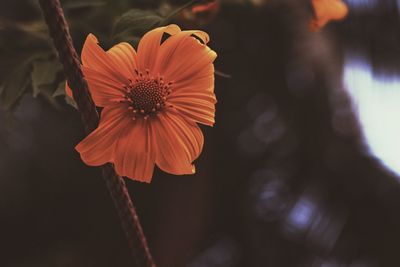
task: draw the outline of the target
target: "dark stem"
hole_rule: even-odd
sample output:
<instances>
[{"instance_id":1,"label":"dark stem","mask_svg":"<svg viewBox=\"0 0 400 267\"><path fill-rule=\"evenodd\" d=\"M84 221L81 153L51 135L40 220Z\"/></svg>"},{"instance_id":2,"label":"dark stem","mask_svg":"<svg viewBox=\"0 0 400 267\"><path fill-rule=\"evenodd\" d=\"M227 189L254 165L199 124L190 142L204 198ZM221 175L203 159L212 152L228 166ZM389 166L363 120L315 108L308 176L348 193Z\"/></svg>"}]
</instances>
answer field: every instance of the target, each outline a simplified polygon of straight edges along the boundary
<instances>
[{"instance_id":1,"label":"dark stem","mask_svg":"<svg viewBox=\"0 0 400 267\"><path fill-rule=\"evenodd\" d=\"M87 83L83 76L79 58L74 48L71 36L59 0L39 0L49 31L59 56L59 59L63 66L68 83L72 90L74 98L80 111L85 130L87 134L94 130L97 126L99 121L99 117L92 99L89 92ZM128 240L131 250L138 267L155 267L155 264L150 253L141 225L123 178L117 175L111 164L107 164L102 167L102 174L114 202L116 208L124 231Z\"/></svg>"}]
</instances>

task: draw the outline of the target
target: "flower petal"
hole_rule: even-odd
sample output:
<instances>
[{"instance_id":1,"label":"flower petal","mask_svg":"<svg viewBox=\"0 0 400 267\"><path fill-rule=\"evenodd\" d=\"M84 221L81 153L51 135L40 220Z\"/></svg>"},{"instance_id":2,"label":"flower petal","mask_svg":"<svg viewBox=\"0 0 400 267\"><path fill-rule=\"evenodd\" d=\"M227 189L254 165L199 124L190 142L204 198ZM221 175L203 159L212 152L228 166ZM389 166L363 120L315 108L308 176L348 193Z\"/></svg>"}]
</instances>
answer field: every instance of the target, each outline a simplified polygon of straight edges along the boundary
<instances>
[{"instance_id":1,"label":"flower petal","mask_svg":"<svg viewBox=\"0 0 400 267\"><path fill-rule=\"evenodd\" d=\"M94 166L99 166L113 161L113 157L115 141L119 138L124 129L131 121L127 115L127 108L122 105L116 105L118 106L106 107L102 110L99 127L91 133L75 147L80 154L82 159L87 165Z\"/></svg>"},{"instance_id":2,"label":"flower petal","mask_svg":"<svg viewBox=\"0 0 400 267\"><path fill-rule=\"evenodd\" d=\"M341 0L313 0L313 3L317 19L321 19L326 18L326 19L339 20L343 18L347 15L348 11L348 8L346 4Z\"/></svg>"},{"instance_id":3,"label":"flower petal","mask_svg":"<svg viewBox=\"0 0 400 267\"><path fill-rule=\"evenodd\" d=\"M199 127L194 123L186 120L178 114L170 112L165 112L160 114L152 120L153 129L153 133L156 138L157 149L156 156L156 163L159 168L166 172L177 175L188 174L193 174L195 169L192 163L200 154L203 146L204 140L203 135Z\"/></svg>"},{"instance_id":4,"label":"flower petal","mask_svg":"<svg viewBox=\"0 0 400 267\"><path fill-rule=\"evenodd\" d=\"M123 66L116 64L115 59L115 51L107 53L99 46L97 38L93 34L89 34L85 42L83 47L81 56L83 65L97 71L106 77L117 81L121 84L127 84L130 77L125 75L126 72L124 71Z\"/></svg>"},{"instance_id":5,"label":"flower petal","mask_svg":"<svg viewBox=\"0 0 400 267\"><path fill-rule=\"evenodd\" d=\"M100 72L96 70L83 66L82 65L82 70L86 79L88 83L90 93L96 105L96 106L103 107L116 104L115 103L119 100L123 99L124 96L123 85L118 82L110 77L105 76Z\"/></svg>"},{"instance_id":6,"label":"flower petal","mask_svg":"<svg viewBox=\"0 0 400 267\"><path fill-rule=\"evenodd\" d=\"M101 107L113 105L118 102L116 101L124 97L123 86L117 82L111 79L109 79L97 71L89 68L82 65L81 67L88 85L89 90L94 102L96 106ZM65 87L65 92L68 97L73 98L73 93L67 81Z\"/></svg>"},{"instance_id":7,"label":"flower petal","mask_svg":"<svg viewBox=\"0 0 400 267\"><path fill-rule=\"evenodd\" d=\"M156 72L152 74L158 74L154 68L156 63L161 40L164 33L167 33L171 35L175 35L181 31L177 25L172 24L165 27L160 27L146 33L142 38L139 43L138 48L138 66L139 70L144 71L147 69Z\"/></svg>"},{"instance_id":8,"label":"flower petal","mask_svg":"<svg viewBox=\"0 0 400 267\"><path fill-rule=\"evenodd\" d=\"M73 98L73 94L71 89L68 84L68 81L66 81L65 84L65 93L68 97Z\"/></svg>"},{"instance_id":9,"label":"flower petal","mask_svg":"<svg viewBox=\"0 0 400 267\"><path fill-rule=\"evenodd\" d=\"M210 103L211 102L193 98L182 98L178 99L178 98L174 99L174 102L171 101L178 112L189 120L200 123L205 125L212 126L215 124L215 105Z\"/></svg>"},{"instance_id":10,"label":"flower petal","mask_svg":"<svg viewBox=\"0 0 400 267\"><path fill-rule=\"evenodd\" d=\"M346 4L341 0L313 0L312 2L314 9L315 14L315 18L311 20L310 25L310 29L313 31L317 31L327 24L331 20L340 20L346 17L348 13L348 8Z\"/></svg>"},{"instance_id":11,"label":"flower petal","mask_svg":"<svg viewBox=\"0 0 400 267\"><path fill-rule=\"evenodd\" d=\"M115 156L114 163L116 171L119 175L129 177L129 178L143 182L150 182L152 178L155 162L155 151L153 143L153 138L149 121L142 119L137 119L137 120L128 125L118 140L115 147Z\"/></svg>"},{"instance_id":12,"label":"flower petal","mask_svg":"<svg viewBox=\"0 0 400 267\"><path fill-rule=\"evenodd\" d=\"M200 73L211 65L217 56L215 52L209 48L206 44L209 40L209 38L207 34L201 31L183 31L170 37L161 45L159 54L157 69L161 75L163 75L167 81L173 81L177 83L186 80L191 80L196 74Z\"/></svg>"},{"instance_id":13,"label":"flower petal","mask_svg":"<svg viewBox=\"0 0 400 267\"><path fill-rule=\"evenodd\" d=\"M209 64L209 66L205 68L200 72L194 75L191 81L189 79L181 81L172 85L172 91L168 98L168 102L182 114L191 120L200 123L211 126L214 124L216 98L214 92L214 68L212 64Z\"/></svg>"},{"instance_id":14,"label":"flower petal","mask_svg":"<svg viewBox=\"0 0 400 267\"><path fill-rule=\"evenodd\" d=\"M122 72L125 77L131 77L134 73L135 69L137 69L137 55L135 50L129 43L123 42L114 46L110 49L107 52L107 53L111 59L116 65L120 67L120 71Z\"/></svg>"}]
</instances>

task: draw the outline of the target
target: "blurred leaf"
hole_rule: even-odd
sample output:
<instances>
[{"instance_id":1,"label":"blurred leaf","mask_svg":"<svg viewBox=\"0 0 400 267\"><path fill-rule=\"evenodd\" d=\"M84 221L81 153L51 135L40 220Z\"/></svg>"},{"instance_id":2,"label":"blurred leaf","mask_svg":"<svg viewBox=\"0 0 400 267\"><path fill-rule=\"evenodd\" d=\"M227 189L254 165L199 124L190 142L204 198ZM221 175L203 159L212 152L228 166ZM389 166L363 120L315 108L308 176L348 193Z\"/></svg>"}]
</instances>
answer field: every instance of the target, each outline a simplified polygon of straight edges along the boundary
<instances>
[{"instance_id":1,"label":"blurred leaf","mask_svg":"<svg viewBox=\"0 0 400 267\"><path fill-rule=\"evenodd\" d=\"M53 98L60 96L64 96L64 99L67 104L75 108L76 109L78 109L76 102L70 97L67 94L66 96L65 89L66 81L64 80L58 84L57 88L52 95Z\"/></svg>"},{"instance_id":2,"label":"blurred leaf","mask_svg":"<svg viewBox=\"0 0 400 267\"><path fill-rule=\"evenodd\" d=\"M64 94L60 82L63 78L59 63L55 61L56 54L45 23L42 17L40 7L37 0L26 0L22 1L10 1L17 4L3 4L0 12L8 16L0 16L0 108L10 110L16 105L23 94L31 90L35 97L40 94L42 99L46 99L51 103L55 101L54 97ZM110 21L123 11L130 10L127 8L121 9L121 0L114 1L102 0L62 0L63 7L66 13L71 32L78 48L80 48L88 32L94 32L101 39L107 39L111 34ZM66 102L73 103L72 99ZM128 3L132 5L131 1L126 1Z\"/></svg>"},{"instance_id":3,"label":"blurred leaf","mask_svg":"<svg viewBox=\"0 0 400 267\"><path fill-rule=\"evenodd\" d=\"M168 24L179 14L185 9L190 7L196 4L202 3L202 2L206 3L210 1L211 0L192 0L186 3L187 4L182 5L174 10L163 18L159 23L158 25L160 26L164 26Z\"/></svg>"},{"instance_id":4,"label":"blurred leaf","mask_svg":"<svg viewBox=\"0 0 400 267\"><path fill-rule=\"evenodd\" d=\"M131 36L133 35L128 33L130 32L126 32L125 34L122 34L117 37L115 37L114 41L115 43L126 42L130 43L133 47L137 49L139 43L141 38L139 37Z\"/></svg>"},{"instance_id":5,"label":"blurred leaf","mask_svg":"<svg viewBox=\"0 0 400 267\"><path fill-rule=\"evenodd\" d=\"M66 81L63 81L59 83L56 90L54 92L52 96L55 97L65 95L65 89Z\"/></svg>"},{"instance_id":6,"label":"blurred leaf","mask_svg":"<svg viewBox=\"0 0 400 267\"><path fill-rule=\"evenodd\" d=\"M62 69L60 63L54 60L37 60L33 62L33 70L31 74L32 86L33 92L33 96L36 97L40 92L45 90L47 94L52 94L55 89L54 83L57 77L57 74L61 72Z\"/></svg>"},{"instance_id":7,"label":"blurred leaf","mask_svg":"<svg viewBox=\"0 0 400 267\"><path fill-rule=\"evenodd\" d=\"M106 2L102 1L92 1L88 0L90 1L78 1L70 2L66 3L63 7L65 10L69 10L78 9L95 7L102 6L106 4Z\"/></svg>"},{"instance_id":8,"label":"blurred leaf","mask_svg":"<svg viewBox=\"0 0 400 267\"><path fill-rule=\"evenodd\" d=\"M151 29L159 24L163 19L161 16L154 11L150 10L145 10L133 9L123 14L115 23L113 30L114 35L114 39L117 39L124 35L128 35L132 36L139 37Z\"/></svg>"},{"instance_id":9,"label":"blurred leaf","mask_svg":"<svg viewBox=\"0 0 400 267\"><path fill-rule=\"evenodd\" d=\"M65 100L67 104L75 108L76 109L78 109L78 107L75 101L73 100L75 99L73 99L67 95L65 95Z\"/></svg>"},{"instance_id":10,"label":"blurred leaf","mask_svg":"<svg viewBox=\"0 0 400 267\"><path fill-rule=\"evenodd\" d=\"M0 38L0 42L2 45L9 44L13 44L18 46L16 47L30 47L33 43L28 43L20 39L29 39L30 42L34 42L39 44L43 46L48 46L48 44L51 44L51 40L49 36L47 31L47 27L45 23L42 19L39 20L19 22L0 17L0 31L1 33ZM19 43L14 41L17 39L21 42Z\"/></svg>"},{"instance_id":11,"label":"blurred leaf","mask_svg":"<svg viewBox=\"0 0 400 267\"><path fill-rule=\"evenodd\" d=\"M10 110L17 103L19 99L22 95L28 88L31 81L30 76L32 69L32 62L38 58L38 54L27 58L6 77L3 81L0 86L0 102L2 107L6 110Z\"/></svg>"}]
</instances>

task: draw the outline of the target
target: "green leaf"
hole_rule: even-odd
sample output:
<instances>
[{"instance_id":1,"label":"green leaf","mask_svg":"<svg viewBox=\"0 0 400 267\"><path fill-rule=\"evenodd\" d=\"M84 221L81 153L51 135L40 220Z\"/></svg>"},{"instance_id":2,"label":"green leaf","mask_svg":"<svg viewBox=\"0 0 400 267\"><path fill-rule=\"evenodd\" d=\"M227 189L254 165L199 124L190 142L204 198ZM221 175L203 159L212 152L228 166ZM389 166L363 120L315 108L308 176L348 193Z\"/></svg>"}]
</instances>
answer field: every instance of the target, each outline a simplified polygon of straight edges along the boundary
<instances>
[{"instance_id":1,"label":"green leaf","mask_svg":"<svg viewBox=\"0 0 400 267\"><path fill-rule=\"evenodd\" d=\"M52 97L54 98L58 96L64 96L64 99L67 104L75 108L76 109L78 109L77 105L74 99L70 97L65 93L65 89L66 81L64 80L58 84L57 90L53 93Z\"/></svg>"},{"instance_id":2,"label":"green leaf","mask_svg":"<svg viewBox=\"0 0 400 267\"><path fill-rule=\"evenodd\" d=\"M117 39L124 35L129 35L139 37L143 35L148 31L159 24L163 19L161 16L154 11L150 10L131 9L131 10L125 13L115 22L113 30L114 35L114 39Z\"/></svg>"},{"instance_id":3,"label":"green leaf","mask_svg":"<svg viewBox=\"0 0 400 267\"><path fill-rule=\"evenodd\" d=\"M54 84L58 74L61 72L61 65L57 61L53 60L37 60L33 62L33 70L31 74L32 85L33 95L35 97L42 91L46 91L47 94L56 89Z\"/></svg>"},{"instance_id":4,"label":"green leaf","mask_svg":"<svg viewBox=\"0 0 400 267\"><path fill-rule=\"evenodd\" d=\"M56 90L54 92L52 96L53 97L61 96L65 95L65 89L66 81L63 81L59 83Z\"/></svg>"},{"instance_id":5,"label":"green leaf","mask_svg":"<svg viewBox=\"0 0 400 267\"><path fill-rule=\"evenodd\" d=\"M38 55L34 55L27 58L6 77L2 82L0 86L0 103L4 110L9 110L13 108L21 97L29 87L31 81L30 76L32 69L32 62L37 59Z\"/></svg>"},{"instance_id":6,"label":"green leaf","mask_svg":"<svg viewBox=\"0 0 400 267\"><path fill-rule=\"evenodd\" d=\"M77 102L76 104L75 100L67 95L65 95L65 100L67 104L75 108L76 109L78 109Z\"/></svg>"}]
</instances>

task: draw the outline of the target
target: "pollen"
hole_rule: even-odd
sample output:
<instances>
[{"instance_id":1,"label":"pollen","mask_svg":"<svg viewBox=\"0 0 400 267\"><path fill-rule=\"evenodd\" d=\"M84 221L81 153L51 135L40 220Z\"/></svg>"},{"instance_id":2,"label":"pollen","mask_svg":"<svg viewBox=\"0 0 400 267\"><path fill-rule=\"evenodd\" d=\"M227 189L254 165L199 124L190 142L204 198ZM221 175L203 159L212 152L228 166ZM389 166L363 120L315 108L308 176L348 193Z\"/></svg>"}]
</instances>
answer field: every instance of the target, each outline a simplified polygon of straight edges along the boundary
<instances>
[{"instance_id":1,"label":"pollen","mask_svg":"<svg viewBox=\"0 0 400 267\"><path fill-rule=\"evenodd\" d=\"M129 103L129 110L131 110L135 120L136 116L142 116L146 119L151 115L155 114L162 110L166 105L167 96L171 93L171 82L166 84L164 82L162 77L156 78L141 75L134 81L130 81L129 85L124 86L125 90L125 101Z\"/></svg>"}]
</instances>

